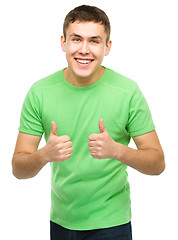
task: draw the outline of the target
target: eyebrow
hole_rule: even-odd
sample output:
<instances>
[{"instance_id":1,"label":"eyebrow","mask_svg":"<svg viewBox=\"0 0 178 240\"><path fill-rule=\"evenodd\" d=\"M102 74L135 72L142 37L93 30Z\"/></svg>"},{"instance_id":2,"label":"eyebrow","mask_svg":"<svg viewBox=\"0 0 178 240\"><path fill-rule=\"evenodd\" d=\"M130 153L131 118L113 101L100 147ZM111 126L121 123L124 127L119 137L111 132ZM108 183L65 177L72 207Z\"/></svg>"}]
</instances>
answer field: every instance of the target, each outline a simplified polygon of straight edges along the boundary
<instances>
[{"instance_id":1,"label":"eyebrow","mask_svg":"<svg viewBox=\"0 0 178 240\"><path fill-rule=\"evenodd\" d=\"M102 37L98 35L96 36L91 37L91 39L97 39L102 40Z\"/></svg>"},{"instance_id":2,"label":"eyebrow","mask_svg":"<svg viewBox=\"0 0 178 240\"><path fill-rule=\"evenodd\" d=\"M102 37L98 35L96 36L88 37L91 39L97 39L102 40ZM71 36L69 37L77 37L81 38L83 37L75 33L73 33L69 35Z\"/></svg>"},{"instance_id":3,"label":"eyebrow","mask_svg":"<svg viewBox=\"0 0 178 240\"><path fill-rule=\"evenodd\" d=\"M77 34L73 33L69 36L71 37L75 36L76 37L80 37L81 39L81 36Z\"/></svg>"}]
</instances>

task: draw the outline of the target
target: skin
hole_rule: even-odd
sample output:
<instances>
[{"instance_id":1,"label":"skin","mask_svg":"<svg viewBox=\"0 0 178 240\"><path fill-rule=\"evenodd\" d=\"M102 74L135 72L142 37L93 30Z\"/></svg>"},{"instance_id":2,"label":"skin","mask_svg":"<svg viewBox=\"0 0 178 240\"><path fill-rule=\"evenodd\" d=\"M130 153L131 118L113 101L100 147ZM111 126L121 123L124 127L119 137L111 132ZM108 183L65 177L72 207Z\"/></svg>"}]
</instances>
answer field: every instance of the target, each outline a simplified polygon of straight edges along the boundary
<instances>
[{"instance_id":1,"label":"skin","mask_svg":"<svg viewBox=\"0 0 178 240\"><path fill-rule=\"evenodd\" d=\"M111 47L111 40L106 45L106 34L103 25L92 22L75 22L70 24L66 32L66 40L62 35L61 40L61 45L62 49L66 54L66 58L68 62L68 68L64 70L64 75L67 81L71 84L78 87L88 86L99 80L105 70L101 65L103 58L109 54ZM113 158L145 174L154 175L159 175L165 170L165 164L164 155L157 135L155 131L142 135L133 138L133 139L138 149L133 149L116 142L111 138L104 125L103 119L100 119L98 126L101 134L91 134L88 138L89 151L91 152L91 156L98 159ZM37 150L41 139L41 137L27 134L19 132L14 153L12 160L12 168L14 176L20 179L32 178L37 175L40 170L49 162L62 162L68 160L72 155L73 150L71 141L69 136L57 136L57 126L55 122L51 122L51 133L47 142L43 148Z\"/></svg>"},{"instance_id":2,"label":"skin","mask_svg":"<svg viewBox=\"0 0 178 240\"><path fill-rule=\"evenodd\" d=\"M121 162L137 170L142 173L150 175L159 175L164 171L165 167L164 154L162 149L157 135L155 130L146 134L134 137L133 138L138 150L133 149L121 144L114 141L109 134L106 129L104 125L103 119L100 119L98 126L100 130L100 134L91 134L88 139L89 139L88 146L89 144L89 150L94 158L100 159L111 158L116 159Z\"/></svg>"},{"instance_id":3,"label":"skin","mask_svg":"<svg viewBox=\"0 0 178 240\"><path fill-rule=\"evenodd\" d=\"M106 45L106 34L103 25L97 23L91 22L85 22L83 23L79 22L75 22L70 24L66 32L66 40L62 35L61 40L61 44L62 50L66 53L66 57L68 64L68 68L64 72L65 77L68 82L73 85L79 87L86 86L90 85L99 80L103 73L104 73L104 69L101 65L103 58L109 54L111 47L112 43L110 40ZM91 60L90 64L82 64L76 61L76 59L81 60Z\"/></svg>"}]
</instances>

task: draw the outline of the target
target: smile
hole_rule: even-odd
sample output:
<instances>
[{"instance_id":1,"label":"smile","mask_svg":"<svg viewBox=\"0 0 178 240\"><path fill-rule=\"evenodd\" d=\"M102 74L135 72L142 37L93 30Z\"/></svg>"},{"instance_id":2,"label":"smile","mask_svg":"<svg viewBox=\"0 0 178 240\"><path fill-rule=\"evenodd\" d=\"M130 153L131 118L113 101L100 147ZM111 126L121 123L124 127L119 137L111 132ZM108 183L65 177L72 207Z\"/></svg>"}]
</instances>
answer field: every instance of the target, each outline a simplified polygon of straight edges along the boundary
<instances>
[{"instance_id":1,"label":"smile","mask_svg":"<svg viewBox=\"0 0 178 240\"><path fill-rule=\"evenodd\" d=\"M75 58L76 61L81 64L88 64L92 62L94 60L90 59L81 59Z\"/></svg>"}]
</instances>

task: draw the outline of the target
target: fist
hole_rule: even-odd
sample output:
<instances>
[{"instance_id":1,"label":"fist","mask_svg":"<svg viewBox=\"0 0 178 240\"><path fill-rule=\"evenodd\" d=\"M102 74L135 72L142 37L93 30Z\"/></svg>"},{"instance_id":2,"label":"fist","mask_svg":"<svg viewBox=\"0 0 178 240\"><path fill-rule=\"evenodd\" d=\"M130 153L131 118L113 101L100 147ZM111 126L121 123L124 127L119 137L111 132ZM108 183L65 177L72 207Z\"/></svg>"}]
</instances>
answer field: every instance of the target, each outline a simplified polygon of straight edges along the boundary
<instances>
[{"instance_id":1,"label":"fist","mask_svg":"<svg viewBox=\"0 0 178 240\"><path fill-rule=\"evenodd\" d=\"M45 157L48 163L49 162L62 162L68 159L72 156L73 149L72 147L72 143L69 136L65 135L58 137L57 134L57 126L55 122L53 120L51 123L52 127L51 128L51 132L47 143L45 147Z\"/></svg>"},{"instance_id":2,"label":"fist","mask_svg":"<svg viewBox=\"0 0 178 240\"><path fill-rule=\"evenodd\" d=\"M89 151L91 152L91 156L98 159L113 158L114 154L115 141L113 140L107 131L104 125L103 119L100 119L99 121L99 125L98 125L100 130L100 134L91 134L88 139L89 139L88 146L89 144Z\"/></svg>"}]
</instances>

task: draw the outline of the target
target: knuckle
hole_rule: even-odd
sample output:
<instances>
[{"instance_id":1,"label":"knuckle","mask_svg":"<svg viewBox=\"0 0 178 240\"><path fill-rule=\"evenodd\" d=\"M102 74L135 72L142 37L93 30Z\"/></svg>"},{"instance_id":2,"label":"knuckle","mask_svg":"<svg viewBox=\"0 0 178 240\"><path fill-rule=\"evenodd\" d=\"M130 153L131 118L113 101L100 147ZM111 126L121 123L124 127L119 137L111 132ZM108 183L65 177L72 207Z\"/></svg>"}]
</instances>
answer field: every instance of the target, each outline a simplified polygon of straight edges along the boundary
<instances>
[{"instance_id":1,"label":"knuckle","mask_svg":"<svg viewBox=\"0 0 178 240\"><path fill-rule=\"evenodd\" d=\"M104 139L104 137L101 133L98 137L99 140L103 141Z\"/></svg>"},{"instance_id":2,"label":"knuckle","mask_svg":"<svg viewBox=\"0 0 178 240\"><path fill-rule=\"evenodd\" d=\"M98 140L97 142L96 140L96 144L98 147L102 146L102 141Z\"/></svg>"},{"instance_id":3,"label":"knuckle","mask_svg":"<svg viewBox=\"0 0 178 240\"><path fill-rule=\"evenodd\" d=\"M68 153L72 153L73 152L73 148L69 148Z\"/></svg>"},{"instance_id":4,"label":"knuckle","mask_svg":"<svg viewBox=\"0 0 178 240\"><path fill-rule=\"evenodd\" d=\"M58 150L58 151L61 156L64 152L64 151L62 148Z\"/></svg>"},{"instance_id":5,"label":"knuckle","mask_svg":"<svg viewBox=\"0 0 178 240\"><path fill-rule=\"evenodd\" d=\"M70 137L66 135L64 137L65 142L66 141L70 141Z\"/></svg>"},{"instance_id":6,"label":"knuckle","mask_svg":"<svg viewBox=\"0 0 178 240\"><path fill-rule=\"evenodd\" d=\"M72 155L70 154L66 155L64 158L65 160L69 159Z\"/></svg>"},{"instance_id":7,"label":"knuckle","mask_svg":"<svg viewBox=\"0 0 178 240\"><path fill-rule=\"evenodd\" d=\"M59 151L63 150L62 149L62 144L58 144L56 147L58 150Z\"/></svg>"},{"instance_id":8,"label":"knuckle","mask_svg":"<svg viewBox=\"0 0 178 240\"><path fill-rule=\"evenodd\" d=\"M71 158L72 156L72 154L69 154L67 157L67 159Z\"/></svg>"},{"instance_id":9,"label":"knuckle","mask_svg":"<svg viewBox=\"0 0 178 240\"><path fill-rule=\"evenodd\" d=\"M65 142L70 141L70 137L66 135L65 135L58 137L58 138L61 143Z\"/></svg>"}]
</instances>

